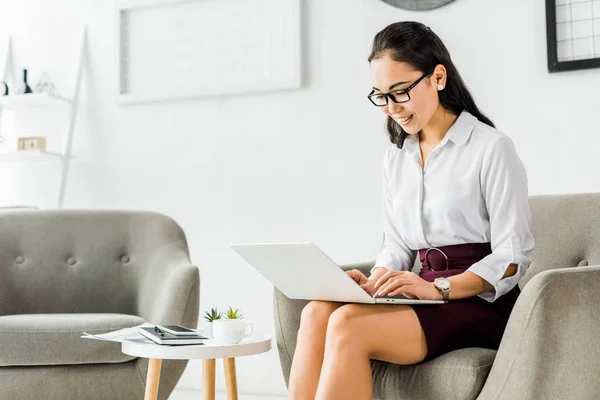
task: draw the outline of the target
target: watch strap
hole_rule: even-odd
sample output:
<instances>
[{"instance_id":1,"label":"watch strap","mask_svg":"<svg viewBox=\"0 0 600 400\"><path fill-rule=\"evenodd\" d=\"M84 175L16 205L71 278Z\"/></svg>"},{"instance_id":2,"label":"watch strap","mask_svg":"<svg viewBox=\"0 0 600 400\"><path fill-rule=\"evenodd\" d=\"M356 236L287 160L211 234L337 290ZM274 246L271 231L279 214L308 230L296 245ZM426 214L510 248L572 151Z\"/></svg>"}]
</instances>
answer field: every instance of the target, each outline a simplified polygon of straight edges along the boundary
<instances>
[{"instance_id":1,"label":"watch strap","mask_svg":"<svg viewBox=\"0 0 600 400\"><path fill-rule=\"evenodd\" d=\"M444 301L448 301L449 299L450 292L450 288L440 291L442 292L443 299Z\"/></svg>"},{"instance_id":2,"label":"watch strap","mask_svg":"<svg viewBox=\"0 0 600 400\"><path fill-rule=\"evenodd\" d=\"M435 285L435 281L434 284L434 285L442 295L442 300L445 301L449 301L450 290L451 288L444 289Z\"/></svg>"}]
</instances>

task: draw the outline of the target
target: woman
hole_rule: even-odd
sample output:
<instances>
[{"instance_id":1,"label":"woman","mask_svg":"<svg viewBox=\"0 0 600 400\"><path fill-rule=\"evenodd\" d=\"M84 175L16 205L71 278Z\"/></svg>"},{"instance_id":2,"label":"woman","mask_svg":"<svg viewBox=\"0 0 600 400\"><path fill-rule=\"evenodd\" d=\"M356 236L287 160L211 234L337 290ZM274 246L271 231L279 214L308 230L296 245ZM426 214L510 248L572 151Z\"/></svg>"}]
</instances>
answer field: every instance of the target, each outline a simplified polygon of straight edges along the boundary
<instances>
[{"instance_id":1,"label":"woman","mask_svg":"<svg viewBox=\"0 0 600 400\"><path fill-rule=\"evenodd\" d=\"M478 347L497 349L513 306L519 294L518 282L530 264L529 255L534 245L528 201L526 173L510 138L496 130L492 122L479 111L439 37L422 24L410 21L391 24L376 35L369 60L373 84L369 99L387 115L387 130L392 144L383 159L383 194L384 240L369 278L357 270L347 272L362 288L375 297L403 295L420 299L447 299L447 303L435 305L366 305L313 301L303 309L289 385L290 399L370 399L372 395L371 359L406 365L422 362L459 348ZM419 275L410 271L418 253L423 266Z\"/></svg>"}]
</instances>

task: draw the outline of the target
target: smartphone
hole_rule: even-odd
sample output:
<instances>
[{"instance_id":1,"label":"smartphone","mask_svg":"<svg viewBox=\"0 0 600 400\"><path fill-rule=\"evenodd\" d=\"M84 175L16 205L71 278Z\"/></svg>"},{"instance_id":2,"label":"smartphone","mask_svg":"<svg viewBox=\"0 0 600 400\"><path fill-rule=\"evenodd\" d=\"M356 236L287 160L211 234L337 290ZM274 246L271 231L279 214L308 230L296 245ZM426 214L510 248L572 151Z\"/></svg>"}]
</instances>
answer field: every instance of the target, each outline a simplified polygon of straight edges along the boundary
<instances>
[{"instance_id":1,"label":"smartphone","mask_svg":"<svg viewBox=\"0 0 600 400\"><path fill-rule=\"evenodd\" d=\"M182 326L176 325L170 325L160 326L159 324L159 328L171 334L176 335L185 336L194 335L198 335L198 332L194 330Z\"/></svg>"}]
</instances>

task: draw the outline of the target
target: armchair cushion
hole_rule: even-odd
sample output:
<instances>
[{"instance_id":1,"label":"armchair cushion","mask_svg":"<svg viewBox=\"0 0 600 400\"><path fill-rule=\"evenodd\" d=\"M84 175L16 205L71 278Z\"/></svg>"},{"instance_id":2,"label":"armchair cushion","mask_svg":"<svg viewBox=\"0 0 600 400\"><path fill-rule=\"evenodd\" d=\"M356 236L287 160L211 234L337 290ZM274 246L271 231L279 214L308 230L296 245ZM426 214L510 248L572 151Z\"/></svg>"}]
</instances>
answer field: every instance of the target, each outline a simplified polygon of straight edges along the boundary
<instances>
[{"instance_id":1,"label":"armchair cushion","mask_svg":"<svg viewBox=\"0 0 600 400\"><path fill-rule=\"evenodd\" d=\"M456 400L471 400L477 397L487 378L496 354L495 350L479 348L466 348L444 354L432 360L418 364L405 366L376 361L371 362L373 374L373 398L377 400L429 400L433 399Z\"/></svg>"},{"instance_id":2,"label":"armchair cushion","mask_svg":"<svg viewBox=\"0 0 600 400\"><path fill-rule=\"evenodd\" d=\"M136 326L146 322L141 318L133 315L119 314L97 313L99 314L23 314L0 316L0 342L6 344L0 347L0 366L23 366L119 363L130 361L136 358L123 354L121 350L120 343L80 338L83 332L100 334L119 329Z\"/></svg>"}]
</instances>

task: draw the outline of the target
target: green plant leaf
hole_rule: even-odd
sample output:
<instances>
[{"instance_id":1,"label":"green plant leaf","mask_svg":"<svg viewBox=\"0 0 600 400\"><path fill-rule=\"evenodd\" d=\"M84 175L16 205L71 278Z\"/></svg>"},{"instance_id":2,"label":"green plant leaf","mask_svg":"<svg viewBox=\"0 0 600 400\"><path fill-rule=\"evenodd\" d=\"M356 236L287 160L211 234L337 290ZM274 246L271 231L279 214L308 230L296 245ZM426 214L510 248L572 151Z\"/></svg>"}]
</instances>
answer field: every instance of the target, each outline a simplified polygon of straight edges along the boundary
<instances>
[{"instance_id":1,"label":"green plant leaf","mask_svg":"<svg viewBox=\"0 0 600 400\"><path fill-rule=\"evenodd\" d=\"M243 317L243 315L239 309L235 308L235 309L230 306L229 306L227 310L224 313L225 317L228 319L242 319Z\"/></svg>"},{"instance_id":2,"label":"green plant leaf","mask_svg":"<svg viewBox=\"0 0 600 400\"><path fill-rule=\"evenodd\" d=\"M215 320L221 319L222 315L222 313L218 311L218 309L217 308L213 308L209 310L211 311L205 311L203 317L203 318L209 322L211 322Z\"/></svg>"}]
</instances>

